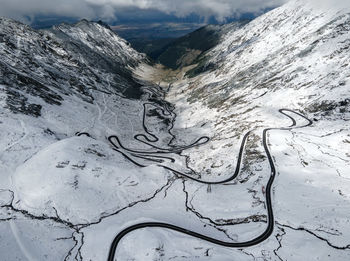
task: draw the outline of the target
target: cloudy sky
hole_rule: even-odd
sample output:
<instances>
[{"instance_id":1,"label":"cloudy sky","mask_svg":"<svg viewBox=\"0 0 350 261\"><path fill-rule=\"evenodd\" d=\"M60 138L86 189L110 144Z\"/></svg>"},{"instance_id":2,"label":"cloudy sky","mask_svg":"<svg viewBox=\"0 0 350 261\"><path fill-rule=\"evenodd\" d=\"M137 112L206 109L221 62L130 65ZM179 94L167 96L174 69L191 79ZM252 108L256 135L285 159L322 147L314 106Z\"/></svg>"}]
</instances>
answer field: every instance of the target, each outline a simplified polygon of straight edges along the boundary
<instances>
[{"instance_id":1,"label":"cloudy sky","mask_svg":"<svg viewBox=\"0 0 350 261\"><path fill-rule=\"evenodd\" d=\"M142 13L146 15L149 10L150 14L155 12L169 14L178 17L185 17L192 14L205 18L211 17L215 17L218 21L222 21L230 17L239 17L240 14L249 13L258 13L268 8L272 8L280 5L288 0L0 0L0 16L8 17L27 22L29 22L38 16L57 16L77 18L100 19L107 21L117 21L122 16L132 16L137 13Z\"/></svg>"}]
</instances>

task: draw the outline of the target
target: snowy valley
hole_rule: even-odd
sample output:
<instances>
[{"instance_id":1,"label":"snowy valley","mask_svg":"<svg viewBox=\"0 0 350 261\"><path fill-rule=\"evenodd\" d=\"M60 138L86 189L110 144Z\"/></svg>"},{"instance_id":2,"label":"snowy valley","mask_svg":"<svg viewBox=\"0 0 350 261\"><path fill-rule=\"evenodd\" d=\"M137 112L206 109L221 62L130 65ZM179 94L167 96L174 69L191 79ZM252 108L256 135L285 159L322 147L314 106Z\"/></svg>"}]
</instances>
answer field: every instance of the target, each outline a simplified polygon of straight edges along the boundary
<instances>
[{"instance_id":1,"label":"snowy valley","mask_svg":"<svg viewBox=\"0 0 350 261\"><path fill-rule=\"evenodd\" d=\"M154 64L143 54L138 53L104 24L84 20L74 25L63 24L47 30L36 30L13 20L0 17L0 260L218 260L350 260L350 9L294 0L240 26L228 25L220 36L220 43L197 57L191 65L173 70Z\"/></svg>"}]
</instances>

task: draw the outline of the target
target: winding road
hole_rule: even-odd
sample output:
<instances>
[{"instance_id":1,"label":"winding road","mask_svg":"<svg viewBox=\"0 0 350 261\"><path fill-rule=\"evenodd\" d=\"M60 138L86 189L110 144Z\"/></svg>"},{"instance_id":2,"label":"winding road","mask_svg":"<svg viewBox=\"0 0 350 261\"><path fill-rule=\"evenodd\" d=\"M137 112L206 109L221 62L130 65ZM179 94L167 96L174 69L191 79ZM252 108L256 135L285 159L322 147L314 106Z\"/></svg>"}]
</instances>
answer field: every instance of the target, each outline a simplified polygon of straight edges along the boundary
<instances>
[{"instance_id":1,"label":"winding road","mask_svg":"<svg viewBox=\"0 0 350 261\"><path fill-rule=\"evenodd\" d=\"M167 155L174 153L181 155L182 152L193 147L203 145L209 142L210 138L206 136L201 137L189 145L183 146L175 146L171 144L176 138L171 132L174 126L174 122L177 116L169 104L164 101L165 93L164 91L155 87L144 87L144 91L149 95L148 100L152 100L157 102L145 102L143 105L144 110L143 115L143 127L146 134L138 134L134 136L134 139L147 145L154 149L150 151L143 151L126 148L121 142L118 136L111 136L107 138L116 151L120 153L129 160L139 167L146 167L135 161L132 157L158 163L160 163L156 165L172 172L179 177L195 181L202 184L215 185L224 184L233 181L237 177L240 172L244 150L248 138L252 131L247 132L242 139L239 151L235 170L230 177L224 180L212 182L199 179L187 173L183 173L167 166L159 165L166 160L174 163L175 159ZM274 219L271 196L271 191L277 172L270 152L268 147L267 136L269 131L276 130L290 130L298 128L303 128L312 125L312 121L298 112L288 109L280 109L279 112L290 119L292 122L291 126L279 128L268 128L264 129L262 135L263 141L263 145L271 170L270 177L266 186L267 227L263 233L257 237L251 240L243 242L226 242L192 231L168 223L154 222L148 222L136 224L126 228L116 235L111 245L108 258L108 261L115 261L115 255L118 245L124 236L136 230L147 228L162 228L178 232L218 245L226 247L235 248L250 247L258 244L270 237L274 229ZM151 133L147 127L147 112L149 106L153 106L162 112L163 116L168 116L173 118L167 132L173 137L168 144L168 148L162 148L155 145L159 140L157 136ZM291 114L297 115L305 120L305 124L297 127L297 122ZM78 133L78 135L90 135L87 133Z\"/></svg>"}]
</instances>

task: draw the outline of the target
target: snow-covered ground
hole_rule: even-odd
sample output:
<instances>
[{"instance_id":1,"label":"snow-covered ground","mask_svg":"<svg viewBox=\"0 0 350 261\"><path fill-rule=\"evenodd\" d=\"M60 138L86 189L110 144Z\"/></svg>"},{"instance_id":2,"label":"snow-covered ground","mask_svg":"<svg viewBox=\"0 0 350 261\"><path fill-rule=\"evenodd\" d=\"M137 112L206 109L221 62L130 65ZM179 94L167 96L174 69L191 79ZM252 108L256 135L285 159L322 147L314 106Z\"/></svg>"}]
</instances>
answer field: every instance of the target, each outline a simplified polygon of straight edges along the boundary
<instances>
[{"instance_id":1,"label":"snow-covered ground","mask_svg":"<svg viewBox=\"0 0 350 261\"><path fill-rule=\"evenodd\" d=\"M291 121L277 111L282 108L289 108L300 112L314 121L311 127L289 131L270 130L268 141L278 173L273 190L273 204L276 221L274 234L263 244L244 250L243 260L348 260L350 255L349 226L350 170L350 129L349 122L350 118L349 29L350 10L347 5L322 5L300 1L292 1L284 6L266 14L240 29L228 33L220 44L209 52L199 68L204 72L193 78L183 78L173 84L167 99L176 105L177 118L174 133L181 135L179 142L188 137L187 133L205 133L211 137L211 143L184 152L190 159L190 167L199 172L204 180L221 179L230 175L235 167L236 157L244 134L250 130L254 132L246 148L247 167L244 167L233 192L215 188L208 194L205 189L195 190L191 202L194 209L207 218L214 219L236 218L240 216L263 215L258 205L264 209L264 191L269 172L261 145L262 129L269 127L287 127ZM172 251L170 241L163 245L165 256ZM230 254L240 259L242 251L231 250ZM195 250L182 258L195 259L197 255ZM213 253L212 260L226 260L222 256ZM177 242L184 239L179 234ZM147 69L141 68L147 76ZM222 214L219 209L228 211ZM251 230L260 231L252 226Z\"/></svg>"},{"instance_id":2,"label":"snow-covered ground","mask_svg":"<svg viewBox=\"0 0 350 261\"><path fill-rule=\"evenodd\" d=\"M266 241L253 247L233 249L218 246L180 233L158 228L147 228L134 231L123 238L116 251L116 260L350 260L350 123L349 62L350 11L344 8L338 9L312 6L301 1L293 1L268 13L239 29L233 29L224 36L222 43L208 52L199 67L202 73L190 79L179 72L174 82L160 82L160 69L147 64L144 56L137 53L106 27L84 21L73 26L61 25L49 31L34 31L28 27L7 19L0 20L0 214L0 260L106 260L113 238L126 227L143 222L165 222L227 242L241 242L253 239L263 233L267 226L266 185L272 173L262 141L262 129L288 127L292 120L277 111L284 108L298 111L314 121L312 126L289 130L269 130L267 140L277 172L272 191L272 203L275 220L273 233ZM162 154L175 159L158 162L139 158L146 153L133 153L122 148L116 150L106 138L116 134L125 148L146 151L156 150L133 138L137 134L143 134L150 138L150 133L159 137L156 146L169 149L168 142L174 137L172 145L181 147L192 143L202 136L210 136L210 142L184 150L180 155L175 152ZM241 140L248 131L252 131L245 146L240 174L233 181L211 186L175 175L164 166L184 171L193 177L212 182L224 180L235 172ZM160 110L170 106L150 95L158 83L165 89L170 88L165 99L175 106L176 119L170 134L170 123L175 114ZM305 124L305 119L290 112L298 127ZM155 104L147 106L146 121L147 133L142 125L145 102ZM140 168L125 157L145 166ZM85 131L88 135L75 136ZM131 76L131 69L138 81Z\"/></svg>"}]
</instances>

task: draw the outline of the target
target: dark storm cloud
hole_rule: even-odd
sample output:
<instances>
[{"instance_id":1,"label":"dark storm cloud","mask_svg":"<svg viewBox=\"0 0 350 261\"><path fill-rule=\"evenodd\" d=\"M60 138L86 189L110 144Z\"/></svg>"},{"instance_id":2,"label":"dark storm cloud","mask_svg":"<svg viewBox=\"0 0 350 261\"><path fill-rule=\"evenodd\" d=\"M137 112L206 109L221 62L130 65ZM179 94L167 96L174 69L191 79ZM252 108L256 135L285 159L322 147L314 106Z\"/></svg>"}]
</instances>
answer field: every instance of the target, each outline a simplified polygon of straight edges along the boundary
<instances>
[{"instance_id":1,"label":"dark storm cloud","mask_svg":"<svg viewBox=\"0 0 350 261\"><path fill-rule=\"evenodd\" d=\"M122 10L128 10L132 16L132 8L139 9L145 9L158 10L165 13L175 15L179 17L184 17L190 14L196 14L202 17L206 17L215 16L219 21L227 17L237 16L241 13L253 12L258 12L266 8L273 7L283 4L286 0L217 0L213 1L203 0L54 0L0 0L0 16L4 16L22 20L26 19L29 20L34 17L40 15L54 15L80 18L113 20L117 18L116 13Z\"/></svg>"}]
</instances>

